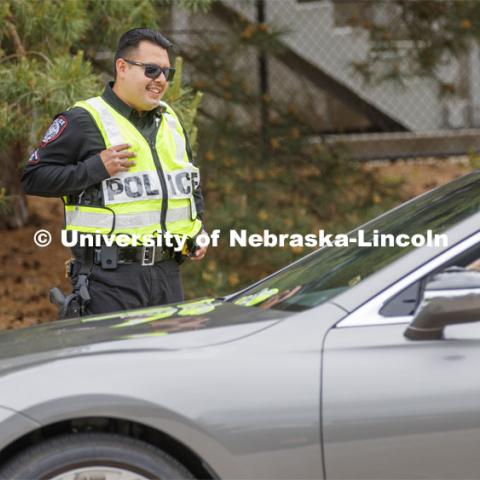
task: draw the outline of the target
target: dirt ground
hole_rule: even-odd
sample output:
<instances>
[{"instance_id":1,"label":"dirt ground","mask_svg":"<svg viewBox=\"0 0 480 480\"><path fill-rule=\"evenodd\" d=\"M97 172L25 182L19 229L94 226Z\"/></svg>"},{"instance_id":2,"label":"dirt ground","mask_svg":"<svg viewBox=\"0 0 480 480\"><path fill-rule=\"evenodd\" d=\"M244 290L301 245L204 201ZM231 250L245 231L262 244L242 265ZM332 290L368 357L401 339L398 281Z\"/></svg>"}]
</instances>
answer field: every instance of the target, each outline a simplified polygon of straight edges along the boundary
<instances>
[{"instance_id":1,"label":"dirt ground","mask_svg":"<svg viewBox=\"0 0 480 480\"><path fill-rule=\"evenodd\" d=\"M51 320L56 318L57 308L49 302L48 291L53 286L57 286L66 292L70 286L69 281L65 276L64 264L70 256L68 250L61 245L59 233L63 225L63 205L61 200L36 197L28 197L28 204L31 221L29 226L16 230L3 230L0 252L0 329L11 329ZM40 229L45 229L51 232L54 237L49 247L41 248L37 247L33 241L33 234Z\"/></svg>"},{"instance_id":2,"label":"dirt ground","mask_svg":"<svg viewBox=\"0 0 480 480\"><path fill-rule=\"evenodd\" d=\"M28 203L31 219L29 226L16 230L1 230L2 240L0 247L0 330L17 328L50 321L57 318L57 308L49 302L48 291L53 286L57 286L66 292L70 290L69 280L65 276L65 262L70 258L69 251L61 245L59 233L63 225L63 205L59 199L48 199L30 196ZM467 158L446 160L430 159L419 161L398 161L394 163L371 163L366 167L374 170L379 176L392 179L404 178L404 182L401 188L400 197L405 200L468 172L471 168ZM46 229L52 233L53 241L48 247L40 248L33 243L33 234L40 229Z\"/></svg>"}]
</instances>

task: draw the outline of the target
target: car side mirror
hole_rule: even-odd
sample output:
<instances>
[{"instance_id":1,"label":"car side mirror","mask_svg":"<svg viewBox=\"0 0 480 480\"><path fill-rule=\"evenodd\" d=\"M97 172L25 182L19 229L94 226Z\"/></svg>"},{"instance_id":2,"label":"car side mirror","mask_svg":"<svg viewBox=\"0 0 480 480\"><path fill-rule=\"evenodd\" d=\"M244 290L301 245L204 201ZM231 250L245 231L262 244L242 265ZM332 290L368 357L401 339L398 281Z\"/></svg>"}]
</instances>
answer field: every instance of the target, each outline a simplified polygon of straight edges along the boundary
<instances>
[{"instance_id":1,"label":"car side mirror","mask_svg":"<svg viewBox=\"0 0 480 480\"><path fill-rule=\"evenodd\" d=\"M404 334L406 338L413 340L429 340L442 339L445 326L454 324L480 321L480 272L467 270L457 267L453 267L443 272L435 275L426 283L422 299L414 314L414 318Z\"/></svg>"}]
</instances>

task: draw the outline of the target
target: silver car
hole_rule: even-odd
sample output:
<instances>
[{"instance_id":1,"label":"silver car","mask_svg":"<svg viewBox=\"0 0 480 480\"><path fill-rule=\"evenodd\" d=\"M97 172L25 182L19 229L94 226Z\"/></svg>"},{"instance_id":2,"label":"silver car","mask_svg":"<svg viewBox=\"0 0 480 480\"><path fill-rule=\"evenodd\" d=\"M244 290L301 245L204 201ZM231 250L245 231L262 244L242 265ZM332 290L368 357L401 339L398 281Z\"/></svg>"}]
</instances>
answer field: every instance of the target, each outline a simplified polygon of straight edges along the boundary
<instances>
[{"instance_id":1,"label":"silver car","mask_svg":"<svg viewBox=\"0 0 480 480\"><path fill-rule=\"evenodd\" d=\"M480 478L480 296L479 265L480 251L480 172L475 172L402 205L361 227L367 238L377 232L388 234L446 234L449 244L438 247L328 247L320 249L239 293L227 297L57 322L0 334L0 478L74 480L171 478L242 479L370 479Z\"/></svg>"}]
</instances>

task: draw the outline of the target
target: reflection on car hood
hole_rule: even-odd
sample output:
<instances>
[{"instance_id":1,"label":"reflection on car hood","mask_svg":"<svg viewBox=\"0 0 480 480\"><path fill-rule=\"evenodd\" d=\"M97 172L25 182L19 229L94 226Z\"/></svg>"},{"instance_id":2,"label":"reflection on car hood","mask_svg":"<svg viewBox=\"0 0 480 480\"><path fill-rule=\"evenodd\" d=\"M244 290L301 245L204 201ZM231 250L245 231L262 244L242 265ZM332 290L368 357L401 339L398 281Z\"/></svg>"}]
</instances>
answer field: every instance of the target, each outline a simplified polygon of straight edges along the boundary
<instances>
[{"instance_id":1,"label":"reflection on car hood","mask_svg":"<svg viewBox=\"0 0 480 480\"><path fill-rule=\"evenodd\" d=\"M59 321L0 334L0 370L11 367L9 359L17 363L20 356L36 356L39 362L50 357L61 357L120 350L164 349L169 350L174 349L199 347L231 341L265 328L288 315L282 312L242 306L214 299L204 299L199 301L113 313Z\"/></svg>"}]
</instances>

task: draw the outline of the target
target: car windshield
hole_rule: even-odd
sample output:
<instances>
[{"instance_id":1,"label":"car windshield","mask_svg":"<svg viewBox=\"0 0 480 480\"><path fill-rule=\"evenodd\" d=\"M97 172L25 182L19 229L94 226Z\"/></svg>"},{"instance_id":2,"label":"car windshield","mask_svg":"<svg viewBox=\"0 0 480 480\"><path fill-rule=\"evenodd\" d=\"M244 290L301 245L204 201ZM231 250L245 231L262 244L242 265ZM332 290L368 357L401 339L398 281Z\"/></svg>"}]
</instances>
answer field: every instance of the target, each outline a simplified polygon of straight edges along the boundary
<instances>
[{"instance_id":1,"label":"car windshield","mask_svg":"<svg viewBox=\"0 0 480 480\"><path fill-rule=\"evenodd\" d=\"M360 247L353 245L343 247L333 246L324 247L292 264L266 279L228 299L228 301L243 305L294 311L301 311L318 305L353 286L416 247L411 245L403 247L397 246L381 248L375 246L367 247ZM424 234L429 230L438 235L479 210L480 196L480 171L476 171L408 202L386 213L364 225L350 234L355 236L360 229L364 230L366 240L370 240L375 231L385 234L406 234L410 237L415 234Z\"/></svg>"}]
</instances>

